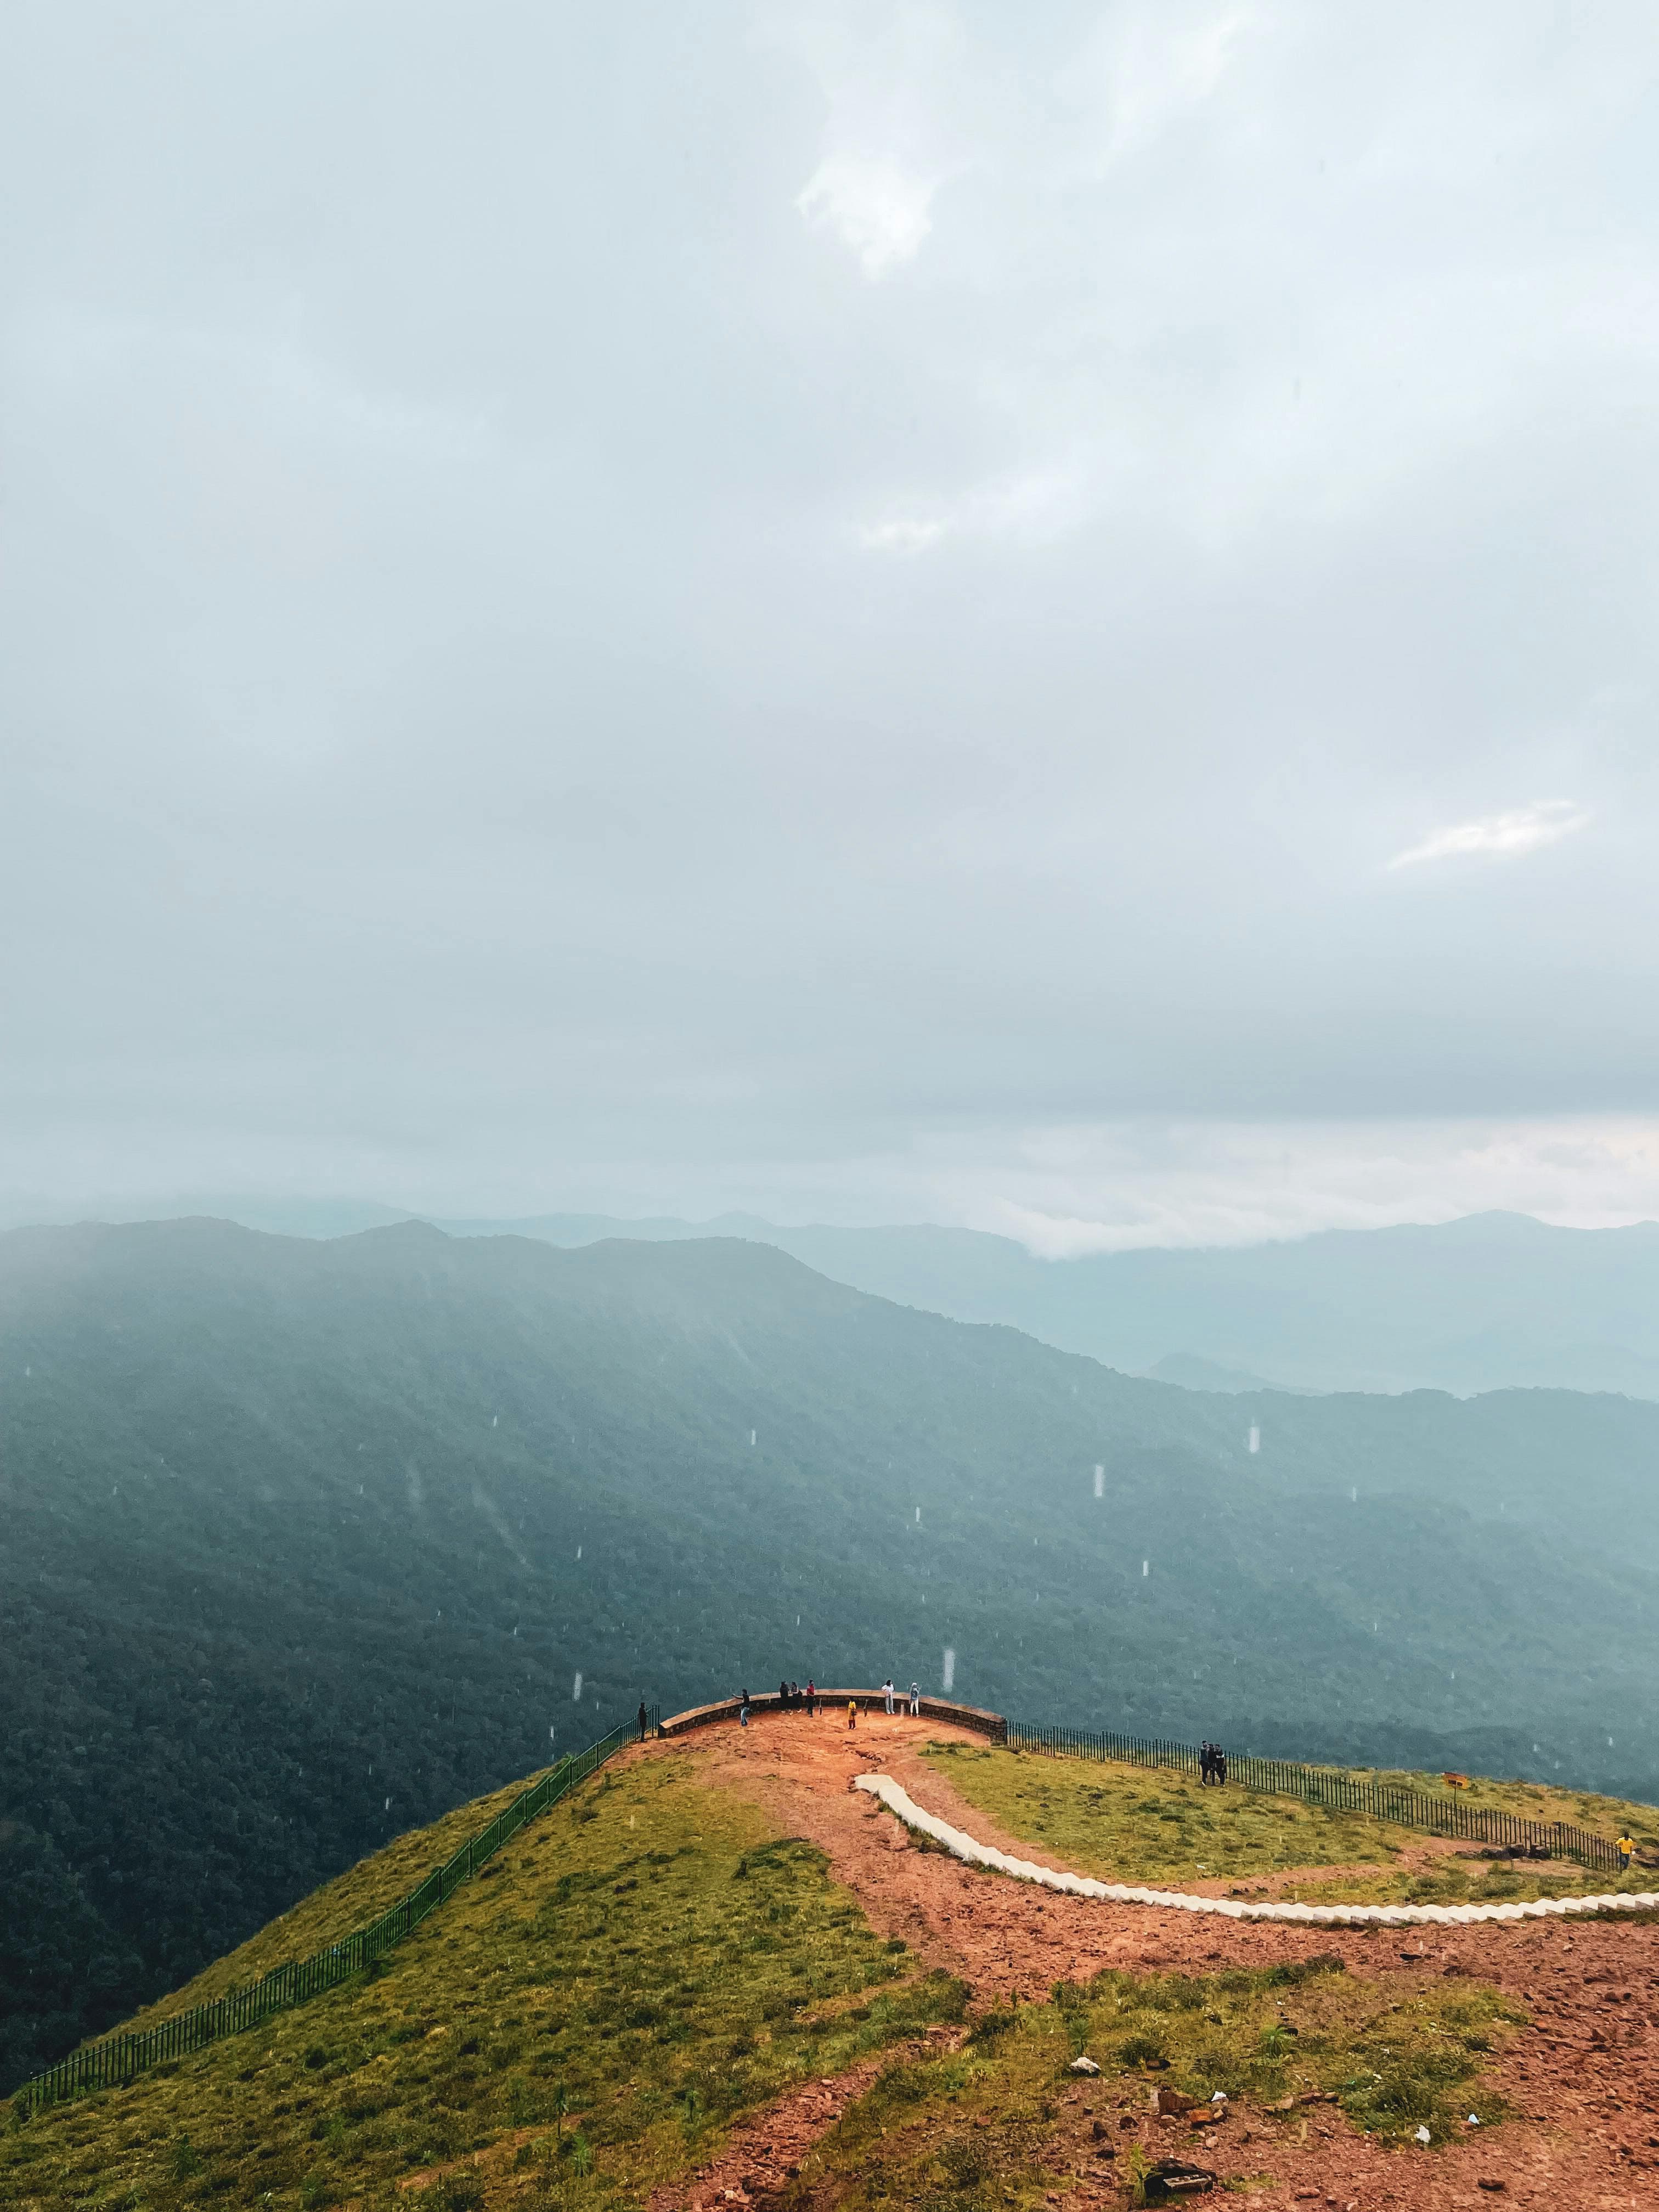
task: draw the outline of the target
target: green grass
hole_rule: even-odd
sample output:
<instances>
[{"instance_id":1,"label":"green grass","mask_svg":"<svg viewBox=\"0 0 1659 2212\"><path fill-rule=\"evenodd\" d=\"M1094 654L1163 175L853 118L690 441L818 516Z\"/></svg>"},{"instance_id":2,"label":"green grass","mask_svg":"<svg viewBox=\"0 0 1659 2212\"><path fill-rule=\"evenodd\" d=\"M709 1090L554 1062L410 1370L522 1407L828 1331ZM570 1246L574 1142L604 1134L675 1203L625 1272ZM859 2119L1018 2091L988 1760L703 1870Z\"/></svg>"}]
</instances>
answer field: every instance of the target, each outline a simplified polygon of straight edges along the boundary
<instances>
[{"instance_id":1,"label":"green grass","mask_svg":"<svg viewBox=\"0 0 1659 2212\"><path fill-rule=\"evenodd\" d=\"M530 1826L386 1960L382 1969L133 2084L55 2108L0 2136L0 2203L46 2212L105 2207L172 2212L191 2206L363 2207L365 2212L453 2212L495 2201L604 2208L632 2202L711 2154L730 2121L805 2078L832 2073L933 2021L960 2016L965 1992L877 1937L815 1847L781 1835L756 1808L700 1783L695 1753L681 1752L603 1775ZM495 1809L491 1799L392 1847L306 1903L193 1986L179 2002L322 1942L378 1908ZM405 2193L398 2182L481 2151L487 2158Z\"/></svg>"},{"instance_id":2,"label":"green grass","mask_svg":"<svg viewBox=\"0 0 1659 2212\"><path fill-rule=\"evenodd\" d=\"M1659 1808L1596 1794L1478 1775L1469 1777L1468 1788L1453 1792L1439 1774L1390 1770L1354 1770L1352 1779L1402 1784L1437 1796L1455 1794L1465 1805L1504 1812L1546 1824L1560 1821L1613 1838L1626 1830L1644 1848L1659 1851Z\"/></svg>"},{"instance_id":3,"label":"green grass","mask_svg":"<svg viewBox=\"0 0 1659 2212\"><path fill-rule=\"evenodd\" d=\"M1236 2103L1217 2154L1234 2163L1245 2118L1238 2100L1268 2106L1313 2091L1332 2094L1354 2127L1389 2141L1405 2140L1426 2125L1436 2145L1462 2136L1471 2111L1489 2128L1504 2119L1503 2106L1479 2086L1480 2070L1521 2019L1488 1987L1391 1976L1385 1984L1345 1973L1339 1960L1312 1960L1301 1966L1194 1978L1105 1973L1085 1985L1060 1984L1052 2002L989 2015L959 2052L890 2067L809 2158L783 2209L799 2212L831 2195L840 2212L908 2207L914 2212L992 2212L992 2208L1035 2206L1079 2170L1103 2172L1093 2116L1146 2114L1152 2087L1166 2083L1206 2102L1219 2089ZM1105 2133L1114 2179L1130 2189L1148 2154L1115 2125ZM1188 2154L1185 2130L1151 2137L1150 2155ZM1097 2081L1082 2084L1066 2070L1073 2057L1087 2053L1105 2069ZM1270 2179L1274 2138L1269 2133L1248 2154ZM1304 2124L1289 2115L1277 2124L1295 2135Z\"/></svg>"},{"instance_id":4,"label":"green grass","mask_svg":"<svg viewBox=\"0 0 1659 2212\"><path fill-rule=\"evenodd\" d=\"M311 1956L371 1923L401 1899L520 1795L527 1783L514 1782L489 1796L457 1807L430 1826L407 1832L307 1897L185 1984L133 2016L124 2027L138 2030L253 1982L283 1963Z\"/></svg>"},{"instance_id":5,"label":"green grass","mask_svg":"<svg viewBox=\"0 0 1659 2212\"><path fill-rule=\"evenodd\" d=\"M1394 1865L1407 1848L1426 1838L1397 1825L1291 1799L1203 1786L1179 1771L955 1744L933 1744L926 1753L963 1797L988 1813L1007 1832L1041 1847L1074 1870L1107 1880L1179 1887L1220 1881L1237 1890L1316 1902L1432 1902L1500 1901L1545 1895L1643 1891L1659 1885L1651 1867L1619 1876L1561 1861L1497 1865L1452 1856L1437 1857L1431 1871L1413 1871ZM1594 1807L1597 1831L1615 1837L1626 1819L1638 1843L1659 1819L1654 1809L1605 1800L1568 1799L1525 1785L1484 1782L1468 1794L1474 1801L1539 1819L1570 1818L1581 1826ZM1323 1867L1378 1870L1287 1885L1265 1879ZM1428 1777L1389 1777L1425 1787Z\"/></svg>"},{"instance_id":6,"label":"green grass","mask_svg":"<svg viewBox=\"0 0 1659 2212\"><path fill-rule=\"evenodd\" d=\"M384 1962L383 1969L133 2084L53 2109L0 2135L0 2203L27 2212L175 2212L231 2205L392 2212L622 2211L713 2156L732 2121L791 2089L964 2014L964 1989L877 1937L814 1846L780 1833L757 1808L703 1782L698 1754L684 1749L604 1773L521 1833ZM845 2211L975 2212L1032 2205L1098 2154L1084 2124L1094 2111L1144 2113L1152 2085L1270 2105L1310 2090L1334 2094L1354 2126L1393 2139L1426 2124L1438 2142L1473 2109L1489 2125L1504 2117L1478 2077L1520 2016L1483 1984L1394 1973L1376 1982L1317 1960L1300 1966L1193 1977L1112 1973L980 2021L958 2051L899 2057L804 2163L793 2212L823 2186ZM507 1791L396 1844L298 1907L171 2002L186 2002L329 1940L380 1909L491 1814ZM1122 1817L1151 1851L1165 1824L1146 1811L1148 1773L1021 1759L944 1753L953 1777L1007 1774L1018 1791L1123 1773L1141 1797ZM1048 1806L1047 1818L1098 1817L1081 1795ZM1118 2180L1132 2180L1131 2136L1114 2134ZM1067 2065L1085 2051L1105 2070L1081 2087Z\"/></svg>"},{"instance_id":7,"label":"green grass","mask_svg":"<svg viewBox=\"0 0 1659 2212\"><path fill-rule=\"evenodd\" d=\"M1525 2018L1492 1988L1461 1979L1454 1989L1429 1979L1376 1981L1347 1972L1337 1959L1255 1972L1236 1971L1201 1978L1109 1973L1056 1992L1074 2056L1097 2042L1103 2065L1114 2057L1203 2099L1218 2091L1266 2105L1310 2091L1334 2092L1350 2119L1364 2132L1396 2139L1426 2124L1436 2141L1451 2137L1471 2110L1487 2125L1503 2116L1498 2102L1470 2089L1489 2055Z\"/></svg>"}]
</instances>

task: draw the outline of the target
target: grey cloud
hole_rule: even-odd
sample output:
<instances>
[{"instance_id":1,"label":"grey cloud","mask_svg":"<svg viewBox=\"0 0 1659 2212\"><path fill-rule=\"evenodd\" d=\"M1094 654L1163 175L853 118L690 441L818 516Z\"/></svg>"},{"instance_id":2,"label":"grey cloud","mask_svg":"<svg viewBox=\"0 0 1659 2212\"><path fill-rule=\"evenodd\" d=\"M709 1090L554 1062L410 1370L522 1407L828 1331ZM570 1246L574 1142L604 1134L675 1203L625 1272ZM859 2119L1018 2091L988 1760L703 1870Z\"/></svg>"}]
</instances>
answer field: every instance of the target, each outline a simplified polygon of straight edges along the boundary
<instances>
[{"instance_id":1,"label":"grey cloud","mask_svg":"<svg viewBox=\"0 0 1659 2212\"><path fill-rule=\"evenodd\" d=\"M1120 1121L1642 1114L1653 1110L1653 673L1655 21L1645 9L1222 8L1160 3L1018 15L973 6L549 12L524 6L30 10L15 26L0 132L14 223L0 350L12 552L4 587L3 1129L18 1187L374 1186L481 1205L604 1170L607 1203L737 1203L850 1164L972 1139L988 1195L1026 1132ZM1559 798L1589 818L1577 835L1468 866L1388 866L1438 832Z\"/></svg>"}]
</instances>

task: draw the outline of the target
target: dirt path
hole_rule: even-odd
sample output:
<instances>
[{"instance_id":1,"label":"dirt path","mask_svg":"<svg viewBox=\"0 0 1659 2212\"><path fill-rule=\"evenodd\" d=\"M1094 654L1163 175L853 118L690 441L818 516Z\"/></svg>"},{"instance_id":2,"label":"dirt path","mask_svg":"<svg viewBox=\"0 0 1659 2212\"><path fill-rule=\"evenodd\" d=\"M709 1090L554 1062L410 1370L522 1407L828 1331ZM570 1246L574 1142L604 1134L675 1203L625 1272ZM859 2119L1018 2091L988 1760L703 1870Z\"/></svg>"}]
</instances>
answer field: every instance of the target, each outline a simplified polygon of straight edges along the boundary
<instances>
[{"instance_id":1,"label":"dirt path","mask_svg":"<svg viewBox=\"0 0 1659 2212\"><path fill-rule=\"evenodd\" d=\"M1570 2212L1659 2207L1659 1925L1592 1923L1365 1931L1229 1922L1047 1893L913 1847L901 1823L850 1784L859 1772L889 1771L916 1801L981 1839L1051 1866L1059 1863L963 1802L920 1748L951 1733L933 1723L872 1715L849 1737L842 1719L769 1715L745 1731L724 1723L629 1756L684 1759L767 1809L787 1830L819 1844L881 1934L903 1936L923 1961L962 1975L980 2001L1042 1997L1056 1979L1085 1979L1105 1967L1209 1972L1338 1953L1357 1975L1414 1981L1467 1972L1505 1990L1533 2019L1488 2076L1518 2116L1491 2136L1431 2153L1382 2150L1326 2105L1281 2118L1245 2110L1218 2131L1212 2148L1194 2152L1186 2123L1157 2122L1124 2085L1107 2081L1076 2093L1064 2109L1075 2118L1075 2178L1060 2201L1069 2205L1118 2205L1123 2198L1091 2128L1103 2119L1114 2150L1138 2140L1154 2155L1192 2154L1227 2178L1273 2174L1277 2185L1249 2195L1257 2212L1300 2206L1410 2207L1418 2212L1503 2203ZM739 2163L720 2186L747 2189Z\"/></svg>"},{"instance_id":2,"label":"dirt path","mask_svg":"<svg viewBox=\"0 0 1659 2212\"><path fill-rule=\"evenodd\" d=\"M653 2192L648 2212L718 2212L718 2208L750 2206L781 2191L795 2175L810 2150L874 2081L882 2069L900 2059L957 2045L963 2039L964 2031L936 2027L923 2039L876 2054L841 2075L809 2083L738 2127L719 2157L688 2181L666 2185Z\"/></svg>"}]
</instances>

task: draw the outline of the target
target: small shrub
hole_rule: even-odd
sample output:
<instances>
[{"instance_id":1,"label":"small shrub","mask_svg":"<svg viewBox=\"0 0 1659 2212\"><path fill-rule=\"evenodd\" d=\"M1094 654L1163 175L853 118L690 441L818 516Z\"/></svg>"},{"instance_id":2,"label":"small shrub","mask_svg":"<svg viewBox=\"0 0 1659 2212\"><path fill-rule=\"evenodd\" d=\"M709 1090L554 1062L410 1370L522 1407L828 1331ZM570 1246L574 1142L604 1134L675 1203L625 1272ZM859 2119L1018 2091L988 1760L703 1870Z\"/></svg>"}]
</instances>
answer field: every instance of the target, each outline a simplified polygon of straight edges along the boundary
<instances>
[{"instance_id":1,"label":"small shrub","mask_svg":"<svg viewBox=\"0 0 1659 2212\"><path fill-rule=\"evenodd\" d=\"M953 2184L958 2188L969 2189L984 2179L989 2169L989 2160L984 2147L969 2137L957 2137L946 2144L939 2155L939 2162Z\"/></svg>"},{"instance_id":2,"label":"small shrub","mask_svg":"<svg viewBox=\"0 0 1659 2212\"><path fill-rule=\"evenodd\" d=\"M887 2069L878 2076L875 2087L877 2094L889 2101L900 2104L922 2102L929 2095L932 2084L930 2073L924 2065L902 2063Z\"/></svg>"}]
</instances>

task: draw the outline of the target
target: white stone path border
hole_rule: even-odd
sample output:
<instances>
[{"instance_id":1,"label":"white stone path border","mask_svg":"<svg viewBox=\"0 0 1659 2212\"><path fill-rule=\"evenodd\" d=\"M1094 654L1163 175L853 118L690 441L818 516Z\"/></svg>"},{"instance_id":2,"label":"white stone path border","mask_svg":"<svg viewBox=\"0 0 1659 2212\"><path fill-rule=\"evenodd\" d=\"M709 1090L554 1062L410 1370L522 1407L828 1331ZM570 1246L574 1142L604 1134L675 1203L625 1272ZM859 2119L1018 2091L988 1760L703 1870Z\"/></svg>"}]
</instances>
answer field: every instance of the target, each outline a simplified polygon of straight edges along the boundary
<instances>
[{"instance_id":1,"label":"white stone path border","mask_svg":"<svg viewBox=\"0 0 1659 2212\"><path fill-rule=\"evenodd\" d=\"M1066 1893L1113 1902L1164 1907L1239 1920L1265 1920L1316 1925L1456 1925L1659 1908L1659 1893L1614 1894L1461 1906L1413 1905L1313 1905L1219 1899L1180 1892L1108 1883L1068 1872L1058 1872L989 1847L918 1807L900 1785L884 1774L868 1773L856 1777L853 1785L878 1799L908 1826L933 1838L955 1857Z\"/></svg>"}]
</instances>

